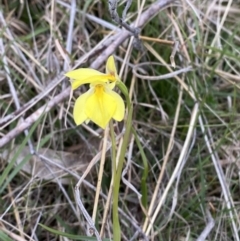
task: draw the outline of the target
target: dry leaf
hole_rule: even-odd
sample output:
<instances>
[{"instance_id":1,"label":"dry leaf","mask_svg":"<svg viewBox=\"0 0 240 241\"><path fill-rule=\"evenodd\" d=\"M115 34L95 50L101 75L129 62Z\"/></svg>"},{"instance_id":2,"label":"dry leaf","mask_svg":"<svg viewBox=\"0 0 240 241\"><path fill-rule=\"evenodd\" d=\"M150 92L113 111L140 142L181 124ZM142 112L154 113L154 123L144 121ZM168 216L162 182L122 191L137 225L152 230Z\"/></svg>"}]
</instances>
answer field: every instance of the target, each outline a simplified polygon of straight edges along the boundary
<instances>
[{"instance_id":1,"label":"dry leaf","mask_svg":"<svg viewBox=\"0 0 240 241\"><path fill-rule=\"evenodd\" d=\"M76 154L71 152L59 151L52 150L47 148L40 148L37 152L40 156L44 156L44 159L40 158L36 155L32 155L29 161L23 166L22 170L34 177L38 177L47 180L51 180L55 182L58 178L64 185L70 182L69 178L63 177L69 174L66 170L74 171L83 172L92 158L94 153L91 154L89 150L85 148L81 149L86 153ZM9 150L4 149L3 153L0 153L0 157L4 160L10 162L14 156L19 147L20 146L15 146L9 154ZM16 163L17 164L21 163L26 156L30 154L29 147L25 147L17 158Z\"/></svg>"}]
</instances>

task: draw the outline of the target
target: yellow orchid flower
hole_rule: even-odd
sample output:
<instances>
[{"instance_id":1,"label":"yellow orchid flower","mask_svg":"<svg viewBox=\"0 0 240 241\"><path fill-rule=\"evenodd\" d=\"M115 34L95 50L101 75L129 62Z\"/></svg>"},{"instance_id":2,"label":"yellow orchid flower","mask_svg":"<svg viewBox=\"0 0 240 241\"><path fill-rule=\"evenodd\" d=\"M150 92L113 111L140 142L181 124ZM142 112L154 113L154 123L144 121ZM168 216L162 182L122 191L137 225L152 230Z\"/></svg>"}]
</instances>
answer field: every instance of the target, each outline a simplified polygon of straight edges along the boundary
<instances>
[{"instance_id":1,"label":"yellow orchid flower","mask_svg":"<svg viewBox=\"0 0 240 241\"><path fill-rule=\"evenodd\" d=\"M71 83L73 90L77 88L83 84L90 83L90 89L85 93L78 97L74 106L73 115L75 123L79 125L90 120L99 126L104 129L107 125L111 118L119 121L123 120L124 116L125 106L123 100L120 95L113 91L115 83L119 78L117 74L113 56L110 56L107 61L106 68L106 74L99 72L99 71L87 68L82 68L68 72L66 76L73 79Z\"/></svg>"},{"instance_id":2,"label":"yellow orchid flower","mask_svg":"<svg viewBox=\"0 0 240 241\"><path fill-rule=\"evenodd\" d=\"M79 125L83 123L84 121L88 122L90 120L102 128L105 129L105 128L110 120L112 118L118 121L123 120L124 114L124 110L125 108L123 100L116 92L112 91L111 87L113 87L113 85L108 84L100 82L96 82L91 84L89 90L78 98L74 106L73 115L76 124Z\"/></svg>"},{"instance_id":3,"label":"yellow orchid flower","mask_svg":"<svg viewBox=\"0 0 240 241\"><path fill-rule=\"evenodd\" d=\"M111 82L115 82L118 80L120 80L118 76L113 56L110 56L107 61L106 66L106 74L96 70L88 68L82 68L67 72L65 75L66 76L72 79L71 83L73 91L74 90L84 84L88 83L90 84L98 81L106 83L110 81Z\"/></svg>"}]
</instances>

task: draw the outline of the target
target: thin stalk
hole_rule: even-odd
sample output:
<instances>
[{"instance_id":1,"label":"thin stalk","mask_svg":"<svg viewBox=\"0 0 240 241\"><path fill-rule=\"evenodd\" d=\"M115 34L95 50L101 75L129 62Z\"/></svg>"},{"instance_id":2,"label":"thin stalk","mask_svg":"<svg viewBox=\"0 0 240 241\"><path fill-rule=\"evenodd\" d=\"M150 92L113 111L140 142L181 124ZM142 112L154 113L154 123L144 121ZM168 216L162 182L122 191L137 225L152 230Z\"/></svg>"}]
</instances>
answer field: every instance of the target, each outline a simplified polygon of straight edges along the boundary
<instances>
[{"instance_id":1,"label":"thin stalk","mask_svg":"<svg viewBox=\"0 0 240 241\"><path fill-rule=\"evenodd\" d=\"M95 222L97 211L98 204L100 192L101 190L101 186L103 174L105 161L106 158L107 142L109 130L108 126L107 126L104 133L104 137L102 150L101 157L100 167L99 171L98 180L96 191L94 203L94 205L92 217L93 222L95 223Z\"/></svg>"},{"instance_id":2,"label":"thin stalk","mask_svg":"<svg viewBox=\"0 0 240 241\"><path fill-rule=\"evenodd\" d=\"M133 109L131 104L129 111L126 126L126 130L124 135L120 153L119 158L117 169L113 172L114 183L113 184L113 233L113 240L116 241L120 241L121 239L121 230L119 221L118 210L118 199L119 195L120 181L123 167L124 159L126 152L131 131L132 123L132 113ZM113 166L117 167L116 166L116 161L113 160Z\"/></svg>"}]
</instances>

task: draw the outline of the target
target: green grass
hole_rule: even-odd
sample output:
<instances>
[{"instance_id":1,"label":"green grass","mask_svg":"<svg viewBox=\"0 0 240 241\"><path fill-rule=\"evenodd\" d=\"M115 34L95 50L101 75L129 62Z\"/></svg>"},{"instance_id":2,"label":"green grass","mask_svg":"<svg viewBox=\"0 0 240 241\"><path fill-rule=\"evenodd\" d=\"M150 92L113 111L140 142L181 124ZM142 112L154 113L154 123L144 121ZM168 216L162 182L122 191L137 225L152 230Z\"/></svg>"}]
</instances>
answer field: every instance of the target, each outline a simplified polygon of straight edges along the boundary
<instances>
[{"instance_id":1,"label":"green grass","mask_svg":"<svg viewBox=\"0 0 240 241\"><path fill-rule=\"evenodd\" d=\"M112 42L101 46L95 51L96 46L116 25L109 16L107 1L76 1L77 11L71 26L70 17L71 5L66 6L59 1L28 1L28 5L17 0L4 2L0 7L5 22L1 23L0 37L2 41L0 49L5 57L0 59L0 240L62 240L63 235L67 240L97 240L95 236L87 237L87 221L77 207L74 191L75 186L82 174L87 170L87 166L101 149L104 132L91 122L77 127L72 119L72 111L75 99L88 89L87 85L74 91L71 101L66 97L62 98L46 113L39 113L38 109L46 105L63 93L70 84L63 74L75 66L90 67L98 57L103 57L97 68L104 72L106 59L113 48L119 72L123 68L121 78L128 88L133 88L132 100L133 104L133 127L136 132L134 139L129 138L123 169L129 159L130 165L125 177L142 197L142 207L136 194L131 187L120 181L118 206L121 231L121 240L139 240L145 233L149 240L187 240L240 241L239 194L239 126L240 101L239 82L240 63L239 14L239 3L233 2L229 9L225 3L198 0L191 1L200 17L200 22L195 10L188 5L186 0L161 11L155 16L151 16L139 35L152 39L140 41L145 46L143 51L132 48L128 52L129 40L116 47ZM113 240L112 204L105 221L103 218L112 176L111 153L107 152L100 197L98 203L96 227L99 232L103 226L103 240ZM80 187L81 200L88 214L92 217L100 162L99 160L89 172ZM151 81L147 76L157 76L167 74L175 70L170 64L172 46L159 43L157 39L179 42L179 48L175 56L176 70L192 66L193 70L168 79ZM142 2L133 1L127 15L127 23L132 24L138 16ZM143 67L145 78L134 77L131 66L151 61ZM31 121L27 132L17 132L26 119L33 114L37 116L37 121ZM152 203L153 209L151 219L157 211L156 219L152 219L152 229L146 221L146 215ZM114 121L115 136L119 137L125 122L117 125ZM51 88L51 84L58 83L46 96L31 103L36 96L40 96ZM1 141L14 131L12 137L1 147ZM120 16L124 8L124 3L120 0L118 10ZM147 10L154 1L145 1L144 10ZM206 239L200 238L204 228L208 228ZM214 221L214 226L210 229L208 213ZM73 29L72 38L66 39L72 25ZM66 46L71 41L72 51L66 51ZM123 60L128 57L130 65L124 65ZM88 18L89 15L99 18L95 21ZM21 107L30 103L31 107L27 109ZM222 26L223 16L227 16ZM117 150L120 142L116 140ZM90 53L90 57L82 59Z\"/></svg>"}]
</instances>

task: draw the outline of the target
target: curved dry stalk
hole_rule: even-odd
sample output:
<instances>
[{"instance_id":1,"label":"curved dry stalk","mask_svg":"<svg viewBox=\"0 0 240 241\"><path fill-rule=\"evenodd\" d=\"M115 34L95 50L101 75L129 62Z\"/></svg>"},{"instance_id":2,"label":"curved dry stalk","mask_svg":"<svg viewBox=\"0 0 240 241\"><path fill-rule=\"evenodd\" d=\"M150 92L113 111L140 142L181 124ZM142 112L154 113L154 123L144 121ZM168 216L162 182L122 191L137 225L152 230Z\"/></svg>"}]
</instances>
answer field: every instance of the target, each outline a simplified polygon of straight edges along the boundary
<instances>
[{"instance_id":1,"label":"curved dry stalk","mask_svg":"<svg viewBox=\"0 0 240 241\"><path fill-rule=\"evenodd\" d=\"M207 224L204 229L200 235L197 239L196 241L204 241L206 240L208 236L215 224L215 222L209 210L207 209L206 208Z\"/></svg>"},{"instance_id":2,"label":"curved dry stalk","mask_svg":"<svg viewBox=\"0 0 240 241\"><path fill-rule=\"evenodd\" d=\"M168 70L171 74L173 71L172 69L167 63L149 44L145 43L145 47L162 63ZM191 87L190 89L189 87L181 78L176 75L174 75L174 77L178 82L191 97L193 100L197 101L197 98L194 93Z\"/></svg>"},{"instance_id":3,"label":"curved dry stalk","mask_svg":"<svg viewBox=\"0 0 240 241\"><path fill-rule=\"evenodd\" d=\"M81 185L85 178L88 174L94 165L99 161L101 154L101 152L100 152L92 159L87 168L79 180L75 187L75 196L76 202L78 206L86 220L88 224L88 227L87 234L91 235L95 234L96 237L98 241L101 241L101 238L99 233L96 228L93 220L85 208L81 200L80 194L80 190L79 189ZM106 151L110 149L111 145L107 145L109 146L106 149Z\"/></svg>"},{"instance_id":4,"label":"curved dry stalk","mask_svg":"<svg viewBox=\"0 0 240 241\"><path fill-rule=\"evenodd\" d=\"M185 68L182 68L178 70L171 72L167 74L156 76L143 75L138 73L137 72L137 68L138 68L145 65L161 65L161 64L154 62L144 62L146 63L141 63L134 66L133 69L133 73L139 78L146 80L152 81L156 81L166 79L172 78L180 74L190 72L188 71L193 71L192 65Z\"/></svg>"},{"instance_id":5,"label":"curved dry stalk","mask_svg":"<svg viewBox=\"0 0 240 241\"><path fill-rule=\"evenodd\" d=\"M87 226L87 232L86 232L88 236L92 236L94 233L98 241L102 241L102 240L99 233L96 228L92 219L85 208L82 202L80 197L80 193L79 189L78 184L81 185L78 183L75 188L75 196L76 202L78 205L78 206L86 220L88 225Z\"/></svg>"}]
</instances>

